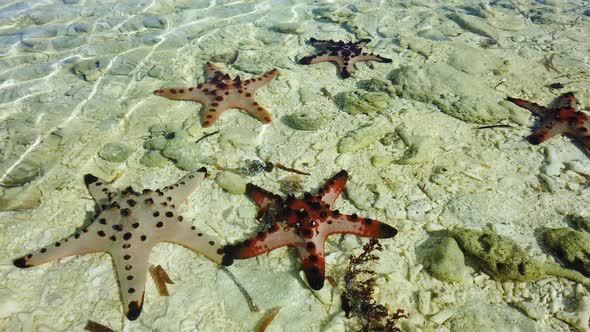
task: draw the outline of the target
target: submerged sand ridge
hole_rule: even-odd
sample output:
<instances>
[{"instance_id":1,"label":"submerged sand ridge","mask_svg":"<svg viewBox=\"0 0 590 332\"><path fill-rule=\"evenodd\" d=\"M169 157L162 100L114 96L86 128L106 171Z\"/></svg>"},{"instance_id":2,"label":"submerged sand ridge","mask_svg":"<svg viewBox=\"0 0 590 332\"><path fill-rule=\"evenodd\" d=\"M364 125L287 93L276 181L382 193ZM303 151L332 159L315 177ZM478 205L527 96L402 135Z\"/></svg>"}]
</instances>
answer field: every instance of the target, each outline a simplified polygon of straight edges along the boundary
<instances>
[{"instance_id":1,"label":"submerged sand ridge","mask_svg":"<svg viewBox=\"0 0 590 332\"><path fill-rule=\"evenodd\" d=\"M327 284L317 293L308 289L292 254L284 248L231 267L262 312L252 313L239 290L227 275L182 247L165 244L154 247L149 264L162 265L175 283L168 286L170 297L159 296L149 277L143 313L136 322L124 321L111 260L100 254L69 258L24 271L16 270L11 260L72 233L90 219L94 208L81 177L87 173L115 180L116 187L161 187L205 165L219 180L206 179L184 205L183 215L228 244L243 240L257 231L256 205L239 190L240 183L247 181L281 194L318 190L318 184L345 168L350 175L345 193L335 208L393 224L400 232L393 240L383 241L376 277L376 301L410 313L401 326L408 331L479 329L501 326L523 330L587 330L588 290L568 280L549 278L531 282L497 281L467 264L463 282L445 282L432 277L430 258L419 249L432 231L461 227L491 231L514 240L530 257L549 264L556 260L536 234L541 227L562 228L588 217L590 161L581 146L559 136L535 146L525 140L535 122L530 113L503 100L509 96L547 105L562 93L573 91L583 112L590 102L589 61L585 38L589 17L582 1L532 3L521 1L502 1L493 3L404 1L397 3L353 2L227 1L117 1L96 3L75 0L58 2L9 2L0 6L0 131L1 136L0 243L3 249L0 284L0 326L5 330L81 330L89 319L119 330L253 330L267 311L282 307L267 330L354 331L357 320L344 318L340 298L348 256L361 253L364 241L351 235L330 237L326 247L326 273L336 281L336 288ZM233 76L252 77L276 67L281 74L257 93L257 100L269 110L273 121L266 126L241 111L225 112L210 129L199 125L201 107L195 103L170 101L150 94L161 87L194 86L204 81L204 64L210 60ZM368 51L392 59L392 63L359 63L349 79L340 79L334 64L298 65L297 61L315 50L307 42L310 38L352 41L369 38ZM271 173L250 165L251 160L276 162L312 174L307 176L275 168ZM323 120L310 124L303 120L309 117ZM463 318L472 315L481 318L475 322ZM547 87L560 82L562 90Z\"/></svg>"}]
</instances>

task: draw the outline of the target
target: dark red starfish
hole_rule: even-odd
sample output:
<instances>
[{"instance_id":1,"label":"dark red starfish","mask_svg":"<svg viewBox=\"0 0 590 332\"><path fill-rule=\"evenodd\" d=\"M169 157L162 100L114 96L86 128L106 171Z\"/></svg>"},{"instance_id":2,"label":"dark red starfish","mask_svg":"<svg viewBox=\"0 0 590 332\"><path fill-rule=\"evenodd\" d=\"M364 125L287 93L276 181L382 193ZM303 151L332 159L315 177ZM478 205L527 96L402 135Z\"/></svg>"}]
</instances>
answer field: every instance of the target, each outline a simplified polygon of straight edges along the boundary
<instances>
[{"instance_id":1,"label":"dark red starfish","mask_svg":"<svg viewBox=\"0 0 590 332\"><path fill-rule=\"evenodd\" d=\"M301 259L308 283L312 289L317 290L322 289L325 278L325 259L324 248L327 237L332 234L353 234L365 237L380 238L390 238L396 235L397 231L394 227L372 219L359 217L355 214L349 215L342 214L337 210L331 209L345 186L348 176L347 172L342 170L326 183L322 187L316 195L305 193L303 199L295 199L292 195L285 199L252 184L247 184L247 192L260 208L259 215L263 221L268 221L270 226L266 231L259 232L255 237L234 245L224 247L227 258L244 259L254 257L284 246L295 247Z\"/></svg>"},{"instance_id":2,"label":"dark red starfish","mask_svg":"<svg viewBox=\"0 0 590 332\"><path fill-rule=\"evenodd\" d=\"M547 140L557 134L564 134L572 136L577 139L590 150L590 121L587 115L577 110L576 98L572 92L568 92L558 97L552 108L542 106L529 101L508 97L507 100L517 105L530 111L535 115L541 117L541 127L527 138L533 144L539 144Z\"/></svg>"},{"instance_id":3,"label":"dark red starfish","mask_svg":"<svg viewBox=\"0 0 590 332\"><path fill-rule=\"evenodd\" d=\"M363 39L357 42L349 42L326 40L318 40L312 37L309 42L315 47L322 49L323 51L315 55L303 57L299 62L301 64L313 64L321 62L332 62L337 65L343 78L347 78L350 77L355 63L365 61L373 61L389 63L393 60L369 53L364 53L362 50L366 44L371 43L371 39Z\"/></svg>"}]
</instances>

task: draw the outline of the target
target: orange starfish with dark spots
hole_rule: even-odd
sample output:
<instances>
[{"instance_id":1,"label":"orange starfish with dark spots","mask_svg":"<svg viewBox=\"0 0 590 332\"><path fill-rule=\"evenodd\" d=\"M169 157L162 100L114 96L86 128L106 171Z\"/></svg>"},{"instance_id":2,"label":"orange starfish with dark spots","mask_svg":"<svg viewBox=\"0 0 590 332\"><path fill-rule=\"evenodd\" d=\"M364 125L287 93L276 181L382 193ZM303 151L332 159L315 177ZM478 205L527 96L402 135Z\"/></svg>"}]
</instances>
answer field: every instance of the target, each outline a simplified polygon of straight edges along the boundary
<instances>
[{"instance_id":1,"label":"orange starfish with dark spots","mask_svg":"<svg viewBox=\"0 0 590 332\"><path fill-rule=\"evenodd\" d=\"M563 134L572 136L578 140L590 150L590 121L587 115L577 110L576 98L572 92L568 92L558 97L554 103L554 107L545 107L532 102L520 99L508 97L507 100L517 105L530 111L535 115L541 117L541 127L527 138L533 144L539 144L558 134Z\"/></svg>"},{"instance_id":2,"label":"orange starfish with dark spots","mask_svg":"<svg viewBox=\"0 0 590 332\"><path fill-rule=\"evenodd\" d=\"M302 199L295 199L292 195L285 199L252 184L247 185L247 192L259 207L261 219L269 222L269 228L265 231L260 232L254 237L238 244L226 246L224 250L226 254L225 258L229 264L234 259L244 259L254 257L284 246L295 247L300 257L307 280L312 289L317 290L322 289L325 278L325 241L330 234L354 234L359 236L375 238L390 238L396 235L397 231L394 227L373 219L359 217L355 214L348 215L342 214L337 210L333 210L333 205L345 186L348 176L347 172L342 170L327 182L323 186L315 196L307 192Z\"/></svg>"},{"instance_id":3,"label":"orange starfish with dark spots","mask_svg":"<svg viewBox=\"0 0 590 332\"><path fill-rule=\"evenodd\" d=\"M209 127L219 118L222 113L229 109L235 108L244 110L260 121L266 124L271 122L271 114L262 106L255 101L254 96L255 91L268 83L280 73L276 68L260 76L242 81L239 76L232 80L229 75L222 72L220 68L208 62L206 65L206 73L209 80L205 83L199 84L195 87L168 88L155 90L154 94L174 100L189 100L203 104L203 112L201 118L201 125L204 127Z\"/></svg>"},{"instance_id":4,"label":"orange starfish with dark spots","mask_svg":"<svg viewBox=\"0 0 590 332\"><path fill-rule=\"evenodd\" d=\"M315 47L324 50L316 55L313 55L304 57L298 62L301 64L314 64L322 62L332 62L336 64L343 78L350 78L355 62L374 61L387 63L391 63L392 60L381 56L363 52L362 49L372 40L368 39L363 39L357 42L349 42L326 40L318 40L312 37L309 42Z\"/></svg>"}]
</instances>

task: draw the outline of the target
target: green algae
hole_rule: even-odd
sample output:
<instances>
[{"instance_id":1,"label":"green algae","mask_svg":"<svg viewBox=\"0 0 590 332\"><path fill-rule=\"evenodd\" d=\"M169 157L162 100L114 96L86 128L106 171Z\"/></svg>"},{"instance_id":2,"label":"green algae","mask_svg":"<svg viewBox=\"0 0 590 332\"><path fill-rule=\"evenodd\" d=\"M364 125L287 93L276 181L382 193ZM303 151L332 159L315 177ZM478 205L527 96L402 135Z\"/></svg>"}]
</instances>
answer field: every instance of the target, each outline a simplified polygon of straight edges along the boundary
<instances>
[{"instance_id":1,"label":"green algae","mask_svg":"<svg viewBox=\"0 0 590 332\"><path fill-rule=\"evenodd\" d=\"M565 227L567 228L548 229L543 232L543 237L548 246L556 253L558 257L562 259L567 265L581 272L587 276L590 276L590 234L586 232L576 230Z\"/></svg>"},{"instance_id":2,"label":"green algae","mask_svg":"<svg viewBox=\"0 0 590 332\"><path fill-rule=\"evenodd\" d=\"M583 275L576 271L565 269L557 264L538 261L529 257L525 251L519 247L515 241L509 238L501 236L490 231L480 231L463 228L458 228L449 232L449 235L453 237L458 243L461 248L477 267L481 269L498 281L534 281L549 276L554 276L561 277L581 283L590 289L590 279L585 278Z\"/></svg>"},{"instance_id":3,"label":"green algae","mask_svg":"<svg viewBox=\"0 0 590 332\"><path fill-rule=\"evenodd\" d=\"M386 92L372 92L358 89L338 94L336 98L338 105L346 112L353 115L360 114L368 114L381 111L387 109L391 104L391 98Z\"/></svg>"},{"instance_id":4,"label":"green algae","mask_svg":"<svg viewBox=\"0 0 590 332\"><path fill-rule=\"evenodd\" d=\"M324 116L320 112L313 110L301 110L288 115L284 117L284 121L289 127L300 130L312 131L320 128L324 124L325 120Z\"/></svg>"},{"instance_id":5,"label":"green algae","mask_svg":"<svg viewBox=\"0 0 590 332\"><path fill-rule=\"evenodd\" d=\"M99 153L99 157L107 161L114 162L123 162L128 159L133 151L130 147L125 144L119 143L106 143L103 147Z\"/></svg>"}]
</instances>

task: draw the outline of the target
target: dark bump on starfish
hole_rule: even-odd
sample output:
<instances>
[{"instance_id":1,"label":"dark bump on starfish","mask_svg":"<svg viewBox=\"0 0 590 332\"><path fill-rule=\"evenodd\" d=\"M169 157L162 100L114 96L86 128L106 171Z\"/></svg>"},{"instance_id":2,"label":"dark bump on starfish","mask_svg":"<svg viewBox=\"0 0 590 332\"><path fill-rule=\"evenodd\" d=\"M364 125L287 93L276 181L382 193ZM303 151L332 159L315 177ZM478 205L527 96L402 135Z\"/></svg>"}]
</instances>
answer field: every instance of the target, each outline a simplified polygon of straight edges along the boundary
<instances>
[{"instance_id":1,"label":"dark bump on starfish","mask_svg":"<svg viewBox=\"0 0 590 332\"><path fill-rule=\"evenodd\" d=\"M221 264L223 266L229 266L233 264L233 262L234 258L231 256L227 254L223 256ZM224 251L225 253L225 250Z\"/></svg>"},{"instance_id":2,"label":"dark bump on starfish","mask_svg":"<svg viewBox=\"0 0 590 332\"><path fill-rule=\"evenodd\" d=\"M178 92L174 89L170 89L169 91L173 94L176 94Z\"/></svg>"},{"instance_id":3,"label":"dark bump on starfish","mask_svg":"<svg viewBox=\"0 0 590 332\"><path fill-rule=\"evenodd\" d=\"M29 265L24 257L17 259L13 261L13 263L16 267L23 268L28 268L33 266L31 265Z\"/></svg>"},{"instance_id":4,"label":"dark bump on starfish","mask_svg":"<svg viewBox=\"0 0 590 332\"><path fill-rule=\"evenodd\" d=\"M308 242L307 241L306 246L307 251L311 251L310 252L315 250L316 248L315 244L312 242Z\"/></svg>"},{"instance_id":5,"label":"dark bump on starfish","mask_svg":"<svg viewBox=\"0 0 590 332\"><path fill-rule=\"evenodd\" d=\"M196 230L196 227L195 226L191 226L191 230Z\"/></svg>"},{"instance_id":6,"label":"dark bump on starfish","mask_svg":"<svg viewBox=\"0 0 590 332\"><path fill-rule=\"evenodd\" d=\"M44 253L48 250L45 248L44 248L40 249L41 254L42 253Z\"/></svg>"},{"instance_id":7,"label":"dark bump on starfish","mask_svg":"<svg viewBox=\"0 0 590 332\"><path fill-rule=\"evenodd\" d=\"M168 212L165 213L165 216L169 218L172 218L174 216L173 212L168 211Z\"/></svg>"},{"instance_id":8,"label":"dark bump on starfish","mask_svg":"<svg viewBox=\"0 0 590 332\"><path fill-rule=\"evenodd\" d=\"M99 179L95 176L91 174L88 174L84 175L84 181L87 186L98 181Z\"/></svg>"},{"instance_id":9,"label":"dark bump on starfish","mask_svg":"<svg viewBox=\"0 0 590 332\"><path fill-rule=\"evenodd\" d=\"M215 243L214 241L209 241L209 243L208 241L209 245L213 246Z\"/></svg>"},{"instance_id":10,"label":"dark bump on starfish","mask_svg":"<svg viewBox=\"0 0 590 332\"><path fill-rule=\"evenodd\" d=\"M142 195L148 195L152 193L152 190L148 189L144 189L142 193L144 194Z\"/></svg>"},{"instance_id":11,"label":"dark bump on starfish","mask_svg":"<svg viewBox=\"0 0 590 332\"><path fill-rule=\"evenodd\" d=\"M98 231L97 233L100 237L104 237L106 234L105 235L104 231L100 230L102 231Z\"/></svg>"},{"instance_id":12,"label":"dark bump on starfish","mask_svg":"<svg viewBox=\"0 0 590 332\"><path fill-rule=\"evenodd\" d=\"M157 228L161 228L163 226L163 222L158 222L156 225Z\"/></svg>"},{"instance_id":13,"label":"dark bump on starfish","mask_svg":"<svg viewBox=\"0 0 590 332\"><path fill-rule=\"evenodd\" d=\"M130 216L132 213L130 209L126 208L120 210L120 214L123 216Z\"/></svg>"},{"instance_id":14,"label":"dark bump on starfish","mask_svg":"<svg viewBox=\"0 0 590 332\"><path fill-rule=\"evenodd\" d=\"M139 223L134 223L133 222L132 227L136 229L137 228L139 227Z\"/></svg>"},{"instance_id":15,"label":"dark bump on starfish","mask_svg":"<svg viewBox=\"0 0 590 332\"><path fill-rule=\"evenodd\" d=\"M55 245L56 247L60 247L61 245L61 243L60 242L56 242Z\"/></svg>"},{"instance_id":16,"label":"dark bump on starfish","mask_svg":"<svg viewBox=\"0 0 590 332\"><path fill-rule=\"evenodd\" d=\"M180 93L184 93L184 89L180 89L179 92Z\"/></svg>"},{"instance_id":17,"label":"dark bump on starfish","mask_svg":"<svg viewBox=\"0 0 590 332\"><path fill-rule=\"evenodd\" d=\"M141 241L144 241L148 238L144 235L142 235L140 238Z\"/></svg>"},{"instance_id":18,"label":"dark bump on starfish","mask_svg":"<svg viewBox=\"0 0 590 332\"><path fill-rule=\"evenodd\" d=\"M310 261L314 263L316 263L318 261L318 257L315 255L310 255L309 258Z\"/></svg>"},{"instance_id":19,"label":"dark bump on starfish","mask_svg":"<svg viewBox=\"0 0 590 332\"><path fill-rule=\"evenodd\" d=\"M152 215L154 216L152 217L159 217L160 213L159 211L155 211Z\"/></svg>"},{"instance_id":20,"label":"dark bump on starfish","mask_svg":"<svg viewBox=\"0 0 590 332\"><path fill-rule=\"evenodd\" d=\"M131 239L132 235L130 232L128 232L123 235L123 239L127 241L127 240Z\"/></svg>"},{"instance_id":21,"label":"dark bump on starfish","mask_svg":"<svg viewBox=\"0 0 590 332\"><path fill-rule=\"evenodd\" d=\"M387 224L383 223L382 222L379 226L379 232L378 237L383 238L391 238L397 235L398 232L396 228Z\"/></svg>"},{"instance_id":22,"label":"dark bump on starfish","mask_svg":"<svg viewBox=\"0 0 590 332\"><path fill-rule=\"evenodd\" d=\"M107 223L106 219L104 218L100 218L99 221L100 224L106 225Z\"/></svg>"},{"instance_id":23,"label":"dark bump on starfish","mask_svg":"<svg viewBox=\"0 0 590 332\"><path fill-rule=\"evenodd\" d=\"M127 317L130 321L136 320L139 316L141 312L142 308L139 305L137 301L133 301L129 303Z\"/></svg>"},{"instance_id":24,"label":"dark bump on starfish","mask_svg":"<svg viewBox=\"0 0 590 332\"><path fill-rule=\"evenodd\" d=\"M203 233L198 233L197 235L198 237L202 237L203 235Z\"/></svg>"},{"instance_id":25,"label":"dark bump on starfish","mask_svg":"<svg viewBox=\"0 0 590 332\"><path fill-rule=\"evenodd\" d=\"M131 207L133 207L138 203L134 200L132 199L128 199L130 200L127 200L127 204Z\"/></svg>"},{"instance_id":26,"label":"dark bump on starfish","mask_svg":"<svg viewBox=\"0 0 590 332\"><path fill-rule=\"evenodd\" d=\"M116 231L121 231L123 230L123 226L121 225L114 225L113 224L112 229Z\"/></svg>"},{"instance_id":27,"label":"dark bump on starfish","mask_svg":"<svg viewBox=\"0 0 590 332\"><path fill-rule=\"evenodd\" d=\"M116 241L116 237L113 235L108 238L112 241Z\"/></svg>"}]
</instances>

